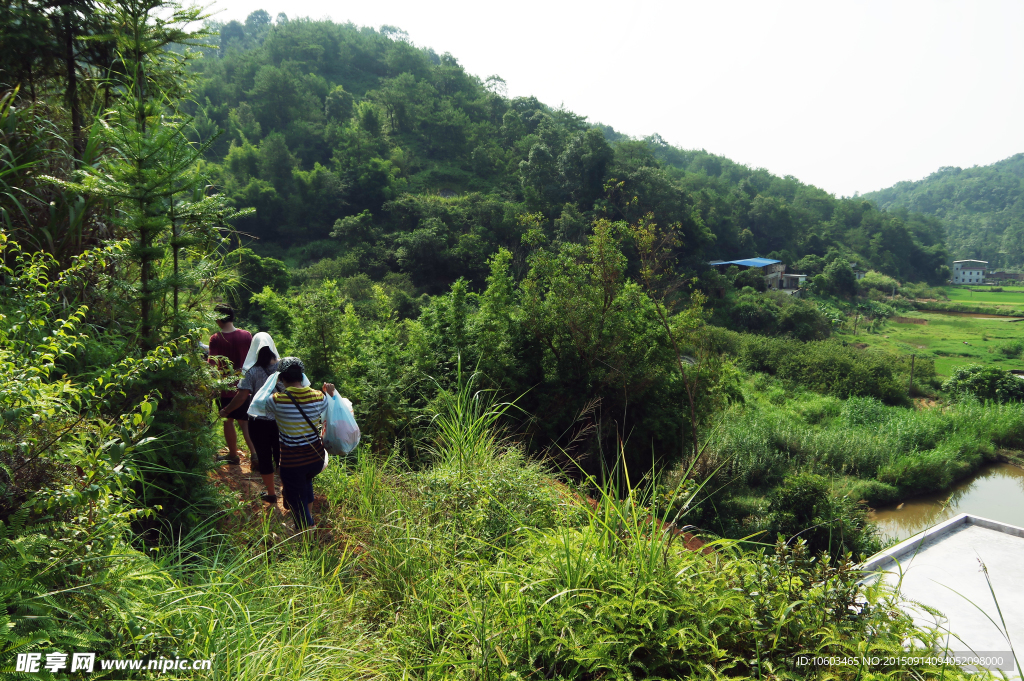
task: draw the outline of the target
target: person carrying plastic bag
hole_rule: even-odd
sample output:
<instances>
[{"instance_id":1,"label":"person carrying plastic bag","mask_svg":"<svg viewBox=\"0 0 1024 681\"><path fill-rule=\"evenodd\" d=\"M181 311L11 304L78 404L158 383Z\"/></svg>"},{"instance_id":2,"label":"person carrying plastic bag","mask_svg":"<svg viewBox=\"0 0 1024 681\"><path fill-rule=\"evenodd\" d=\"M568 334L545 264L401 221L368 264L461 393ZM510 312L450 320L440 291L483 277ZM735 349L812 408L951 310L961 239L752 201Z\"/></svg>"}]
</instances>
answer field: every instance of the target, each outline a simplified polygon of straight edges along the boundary
<instances>
[{"instance_id":1,"label":"person carrying plastic bag","mask_svg":"<svg viewBox=\"0 0 1024 681\"><path fill-rule=\"evenodd\" d=\"M266 407L267 403L277 390L277 385L280 379L278 373L271 375L253 397L247 412L250 417L267 417L267 412ZM308 387L312 384L303 372L302 376L301 387ZM274 350L276 356L276 348Z\"/></svg>"},{"instance_id":2,"label":"person carrying plastic bag","mask_svg":"<svg viewBox=\"0 0 1024 681\"><path fill-rule=\"evenodd\" d=\"M294 517L297 530L316 527L312 512L313 492L313 480L326 466L325 449L321 439L322 423L329 399L336 393L333 384L324 383L322 392L303 385L304 368L300 358L284 357L278 364L278 376L285 389L272 394L262 407L266 415L276 420L279 432L281 457L279 469L284 495ZM272 382L269 378L264 387Z\"/></svg>"}]
</instances>

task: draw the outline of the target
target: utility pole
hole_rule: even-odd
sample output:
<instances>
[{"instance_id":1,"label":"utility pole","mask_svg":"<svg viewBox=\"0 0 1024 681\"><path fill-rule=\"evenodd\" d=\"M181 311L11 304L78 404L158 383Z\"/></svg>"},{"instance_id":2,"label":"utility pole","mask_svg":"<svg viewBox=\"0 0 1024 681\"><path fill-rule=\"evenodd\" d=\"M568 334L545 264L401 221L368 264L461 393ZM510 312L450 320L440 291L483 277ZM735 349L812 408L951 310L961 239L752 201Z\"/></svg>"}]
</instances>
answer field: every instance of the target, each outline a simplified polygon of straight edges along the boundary
<instances>
[{"instance_id":1,"label":"utility pole","mask_svg":"<svg viewBox=\"0 0 1024 681\"><path fill-rule=\"evenodd\" d=\"M911 367L910 376L908 384L908 395L912 397L914 368L916 356L915 354L912 354L912 360Z\"/></svg>"}]
</instances>

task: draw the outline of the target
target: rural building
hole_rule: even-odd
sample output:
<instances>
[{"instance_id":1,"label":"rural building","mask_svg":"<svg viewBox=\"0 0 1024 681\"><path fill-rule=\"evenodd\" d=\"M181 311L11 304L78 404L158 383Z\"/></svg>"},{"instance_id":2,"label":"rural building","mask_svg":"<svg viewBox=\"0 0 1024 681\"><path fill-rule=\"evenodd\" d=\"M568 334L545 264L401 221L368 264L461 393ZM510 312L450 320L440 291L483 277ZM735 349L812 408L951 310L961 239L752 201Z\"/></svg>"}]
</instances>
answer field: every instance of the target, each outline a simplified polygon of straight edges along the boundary
<instances>
[{"instance_id":1,"label":"rural building","mask_svg":"<svg viewBox=\"0 0 1024 681\"><path fill-rule=\"evenodd\" d=\"M900 607L922 627L937 628L945 634L949 650L962 655L972 650L989 657L999 657L1003 663L991 666L1011 673L1014 669L1011 647L1021 651L1024 641L1024 595L1019 587L1024 579L1024 529L1003 523L967 514L960 514L870 558L859 567L867 573L864 582L872 582L879 579L898 589L901 597ZM928 611L922 605L941 612Z\"/></svg>"},{"instance_id":2,"label":"rural building","mask_svg":"<svg viewBox=\"0 0 1024 681\"><path fill-rule=\"evenodd\" d=\"M985 275L985 271L988 265L988 261L972 260L959 260L953 262L953 271L952 284L979 284L984 283Z\"/></svg>"},{"instance_id":3,"label":"rural building","mask_svg":"<svg viewBox=\"0 0 1024 681\"><path fill-rule=\"evenodd\" d=\"M1020 281L1024 280L1024 274L1019 273L1001 272L992 272L987 277L988 281L999 282L1007 282Z\"/></svg>"},{"instance_id":4,"label":"rural building","mask_svg":"<svg viewBox=\"0 0 1024 681\"><path fill-rule=\"evenodd\" d=\"M783 273L780 280L780 289L788 291L791 290L797 290L807 278L808 275L800 274L791 274Z\"/></svg>"},{"instance_id":5,"label":"rural building","mask_svg":"<svg viewBox=\"0 0 1024 681\"><path fill-rule=\"evenodd\" d=\"M761 270L765 278L766 285L771 289L778 289L783 288L781 281L786 268L786 265L779 260L757 257L744 259L726 261L718 260L708 263L713 267L723 269L734 266L744 269L756 268Z\"/></svg>"},{"instance_id":6,"label":"rural building","mask_svg":"<svg viewBox=\"0 0 1024 681\"><path fill-rule=\"evenodd\" d=\"M859 281L864 278L866 273L858 268L858 263L854 262L849 264L853 272L855 279Z\"/></svg>"}]
</instances>

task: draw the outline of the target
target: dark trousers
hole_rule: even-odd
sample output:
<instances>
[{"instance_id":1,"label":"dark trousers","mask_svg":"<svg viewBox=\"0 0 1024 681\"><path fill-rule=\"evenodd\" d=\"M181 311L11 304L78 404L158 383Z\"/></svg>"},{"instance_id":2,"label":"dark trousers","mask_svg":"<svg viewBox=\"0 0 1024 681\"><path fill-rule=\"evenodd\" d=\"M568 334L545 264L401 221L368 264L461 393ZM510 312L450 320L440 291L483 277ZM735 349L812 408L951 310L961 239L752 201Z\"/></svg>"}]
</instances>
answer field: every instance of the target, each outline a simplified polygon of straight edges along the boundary
<instances>
[{"instance_id":1,"label":"dark trousers","mask_svg":"<svg viewBox=\"0 0 1024 681\"><path fill-rule=\"evenodd\" d=\"M281 455L280 450L279 431L276 421L255 418L249 421L249 431L258 461L259 472L263 475L273 474L275 467L279 467Z\"/></svg>"},{"instance_id":2,"label":"dark trousers","mask_svg":"<svg viewBox=\"0 0 1024 681\"><path fill-rule=\"evenodd\" d=\"M297 530L316 525L308 507L314 498L312 479L323 470L323 461L305 464L295 467L281 467L279 470L285 497L288 502L296 524Z\"/></svg>"}]
</instances>

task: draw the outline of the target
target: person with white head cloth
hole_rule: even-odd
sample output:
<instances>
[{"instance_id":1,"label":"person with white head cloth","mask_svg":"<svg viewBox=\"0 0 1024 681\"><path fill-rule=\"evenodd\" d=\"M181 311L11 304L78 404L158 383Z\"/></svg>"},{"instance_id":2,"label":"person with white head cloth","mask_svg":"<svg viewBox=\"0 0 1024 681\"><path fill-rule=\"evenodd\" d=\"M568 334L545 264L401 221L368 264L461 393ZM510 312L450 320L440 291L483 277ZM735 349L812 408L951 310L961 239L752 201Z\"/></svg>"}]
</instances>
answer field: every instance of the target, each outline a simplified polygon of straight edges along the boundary
<instances>
[{"instance_id":1,"label":"person with white head cloth","mask_svg":"<svg viewBox=\"0 0 1024 681\"><path fill-rule=\"evenodd\" d=\"M242 405L272 377L276 378L276 365L280 357L275 344L269 333L259 332L253 336L251 346L242 366L244 376L238 385L236 398L223 411L229 412ZM274 476L275 467L280 466L280 447L278 425L272 416L259 416L249 415L249 433L254 450L255 460L251 462L258 468L267 490L261 497L263 501L269 504L276 504L278 498L275 491Z\"/></svg>"}]
</instances>

